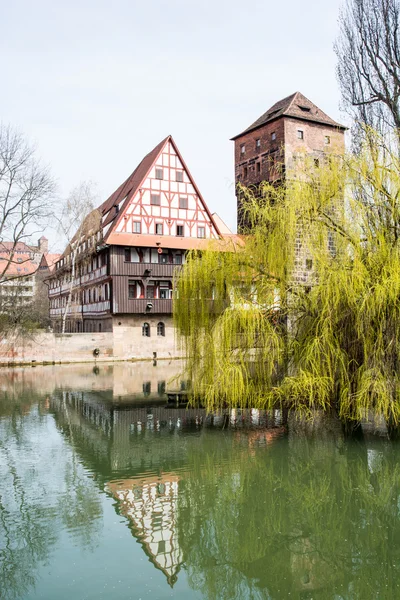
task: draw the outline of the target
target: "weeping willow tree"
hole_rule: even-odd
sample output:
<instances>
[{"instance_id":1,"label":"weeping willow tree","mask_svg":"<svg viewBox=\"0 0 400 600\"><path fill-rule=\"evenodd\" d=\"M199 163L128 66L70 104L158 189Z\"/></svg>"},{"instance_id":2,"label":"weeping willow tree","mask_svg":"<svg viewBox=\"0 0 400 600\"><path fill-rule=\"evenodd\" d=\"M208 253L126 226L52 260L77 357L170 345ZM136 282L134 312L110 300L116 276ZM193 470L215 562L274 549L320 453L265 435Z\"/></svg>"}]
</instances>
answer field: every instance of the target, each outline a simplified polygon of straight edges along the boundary
<instances>
[{"instance_id":1,"label":"weeping willow tree","mask_svg":"<svg viewBox=\"0 0 400 600\"><path fill-rule=\"evenodd\" d=\"M191 253L176 283L178 292L175 304L175 320L180 340L188 358L188 373L193 385L193 398L203 400L209 409L225 405L272 408L277 405L306 412L316 408L335 409L343 419L360 419L369 410L382 414L393 424L398 424L400 417L399 338L400 316L400 160L395 154L379 152L383 141L375 134L375 145L366 147L358 156L328 156L324 164L306 156L297 161L295 172L288 174L285 184L278 188L264 182L257 198L250 190L242 189L246 219L250 226L241 246L211 246L205 251Z\"/></svg>"}]
</instances>

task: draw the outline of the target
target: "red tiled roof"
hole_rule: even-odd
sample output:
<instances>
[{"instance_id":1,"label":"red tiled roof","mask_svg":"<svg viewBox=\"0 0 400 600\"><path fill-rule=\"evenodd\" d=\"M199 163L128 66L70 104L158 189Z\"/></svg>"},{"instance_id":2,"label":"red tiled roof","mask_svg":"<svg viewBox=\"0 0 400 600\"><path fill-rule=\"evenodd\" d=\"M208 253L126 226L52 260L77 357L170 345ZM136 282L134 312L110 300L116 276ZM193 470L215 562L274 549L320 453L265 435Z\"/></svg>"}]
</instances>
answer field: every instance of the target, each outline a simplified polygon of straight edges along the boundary
<instances>
[{"instance_id":1,"label":"red tiled roof","mask_svg":"<svg viewBox=\"0 0 400 600\"><path fill-rule=\"evenodd\" d=\"M322 124L344 130L347 128L333 120L300 92L297 92L279 101L272 106L251 125L241 133L231 138L233 140L268 123L281 117L290 117Z\"/></svg>"},{"instance_id":2,"label":"red tiled roof","mask_svg":"<svg viewBox=\"0 0 400 600\"><path fill-rule=\"evenodd\" d=\"M128 233L122 233L112 232L106 242L111 245L142 247L157 247L162 248L187 250L194 249L205 249L211 246L216 247L220 250L232 250L232 247L237 245L241 246L245 244L240 237L235 234L226 235L223 239L219 240L213 239L196 238L175 236L167 236L147 235Z\"/></svg>"},{"instance_id":3,"label":"red tiled roof","mask_svg":"<svg viewBox=\"0 0 400 600\"><path fill-rule=\"evenodd\" d=\"M22 252L27 253L31 253L32 251L30 246L29 246L24 242L12 242L2 241L4 242L0 242L0 255L3 254L8 254L8 256L13 249L15 253L16 252L20 253Z\"/></svg>"},{"instance_id":4,"label":"red tiled roof","mask_svg":"<svg viewBox=\"0 0 400 600\"><path fill-rule=\"evenodd\" d=\"M5 278L20 277L31 275L37 271L39 267L38 263L34 263L30 258L30 254L17 257L22 259L21 262L15 262L17 261L10 262L7 267L8 259L0 256L0 275L6 269L4 276Z\"/></svg>"},{"instance_id":5,"label":"red tiled roof","mask_svg":"<svg viewBox=\"0 0 400 600\"><path fill-rule=\"evenodd\" d=\"M133 172L128 178L99 208L103 216L107 215L103 223L103 227L111 223L121 210L123 210L131 198L136 192L163 148L170 136L167 136L150 152L145 156ZM122 207L119 207L119 211L117 213L114 207L124 200L125 201Z\"/></svg>"}]
</instances>

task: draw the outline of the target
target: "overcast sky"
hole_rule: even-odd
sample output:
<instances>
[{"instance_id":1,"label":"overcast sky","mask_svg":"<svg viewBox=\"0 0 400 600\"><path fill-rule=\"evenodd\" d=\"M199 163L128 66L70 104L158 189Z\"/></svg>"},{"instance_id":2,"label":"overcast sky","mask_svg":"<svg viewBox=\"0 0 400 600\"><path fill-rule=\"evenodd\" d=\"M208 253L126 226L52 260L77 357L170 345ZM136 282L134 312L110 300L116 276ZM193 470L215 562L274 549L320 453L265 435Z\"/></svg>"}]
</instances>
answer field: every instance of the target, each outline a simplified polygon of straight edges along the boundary
<instances>
[{"instance_id":1,"label":"overcast sky","mask_svg":"<svg viewBox=\"0 0 400 600\"><path fill-rule=\"evenodd\" d=\"M166 135L172 134L210 209L217 212L231 228L236 228L236 206L234 193L233 144L229 139L252 123L276 101L298 90L336 120L345 121L339 110L340 95L335 75L335 57L333 49L341 0L262 0L167 0L107 0L63 0L15 0L1 3L1 120L19 127L37 146L39 154L48 165L59 182L60 198L83 179L97 182L101 201L107 198L135 168L140 160ZM50 235L54 251L56 237Z\"/></svg>"}]
</instances>

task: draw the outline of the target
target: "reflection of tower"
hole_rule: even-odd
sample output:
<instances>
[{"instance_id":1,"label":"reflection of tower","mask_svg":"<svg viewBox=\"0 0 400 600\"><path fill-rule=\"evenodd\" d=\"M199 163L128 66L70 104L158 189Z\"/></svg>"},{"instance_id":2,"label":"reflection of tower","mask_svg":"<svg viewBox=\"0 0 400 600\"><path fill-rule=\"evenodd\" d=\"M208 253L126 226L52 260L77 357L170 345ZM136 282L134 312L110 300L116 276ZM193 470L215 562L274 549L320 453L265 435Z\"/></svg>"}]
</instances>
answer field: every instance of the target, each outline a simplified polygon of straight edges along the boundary
<instances>
[{"instance_id":1,"label":"reflection of tower","mask_svg":"<svg viewBox=\"0 0 400 600\"><path fill-rule=\"evenodd\" d=\"M162 476L151 476L139 479L132 479L112 481L107 484L106 489L117 500L120 512L132 522L132 529L135 536L140 542L150 561L164 573L170 586L174 585L183 560L179 545L176 524L176 517L178 505L178 489L179 477L172 474L167 474Z\"/></svg>"}]
</instances>

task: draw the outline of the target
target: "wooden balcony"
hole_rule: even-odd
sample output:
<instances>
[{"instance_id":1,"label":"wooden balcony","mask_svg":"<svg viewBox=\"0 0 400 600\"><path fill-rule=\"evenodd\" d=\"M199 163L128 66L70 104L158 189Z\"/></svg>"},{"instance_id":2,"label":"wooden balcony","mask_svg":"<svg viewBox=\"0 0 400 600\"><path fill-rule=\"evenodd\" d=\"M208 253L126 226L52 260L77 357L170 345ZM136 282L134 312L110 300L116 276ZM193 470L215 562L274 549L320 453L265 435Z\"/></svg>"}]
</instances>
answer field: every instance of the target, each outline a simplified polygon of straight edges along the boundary
<instances>
[{"instance_id":1,"label":"wooden balcony","mask_svg":"<svg viewBox=\"0 0 400 600\"><path fill-rule=\"evenodd\" d=\"M122 275L130 277L136 277L165 278L172 279L175 270L180 268L182 266L177 264L151 263L142 263L124 262L120 261L116 266L116 271L110 273L113 274Z\"/></svg>"},{"instance_id":2,"label":"wooden balcony","mask_svg":"<svg viewBox=\"0 0 400 600\"><path fill-rule=\"evenodd\" d=\"M120 302L118 306L114 305L113 310L113 314L141 314L145 315L160 314L172 314L172 299L134 299L124 298L123 303Z\"/></svg>"}]
</instances>

